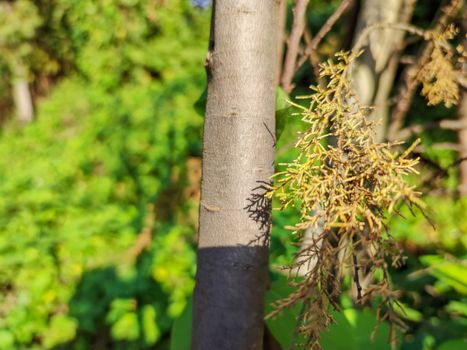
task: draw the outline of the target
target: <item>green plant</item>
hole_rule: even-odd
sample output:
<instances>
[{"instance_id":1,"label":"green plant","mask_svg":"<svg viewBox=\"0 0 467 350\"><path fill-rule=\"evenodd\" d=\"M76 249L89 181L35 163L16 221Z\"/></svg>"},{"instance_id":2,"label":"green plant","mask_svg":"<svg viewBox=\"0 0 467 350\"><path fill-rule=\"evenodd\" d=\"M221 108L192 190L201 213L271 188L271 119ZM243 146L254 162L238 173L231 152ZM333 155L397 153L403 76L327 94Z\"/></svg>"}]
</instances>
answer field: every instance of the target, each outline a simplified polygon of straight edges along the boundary
<instances>
[{"instance_id":1,"label":"green plant","mask_svg":"<svg viewBox=\"0 0 467 350\"><path fill-rule=\"evenodd\" d=\"M22 128L12 121L3 125L0 141L0 253L0 349L90 349L104 343L113 349L142 349L165 345L172 321L183 309L193 286L194 270L193 232L196 224L187 213L197 208L196 197L188 196L187 158L199 156L202 118L193 110L193 104L202 89L204 78L202 65L207 34L208 14L194 9L186 1L176 1L158 8L157 16L152 18L146 8L150 5L148 1L66 1L54 10L66 9L63 19L65 41L71 41L74 49L76 70L64 77L38 105L37 122ZM147 231L150 239L139 249L134 248ZM153 218L148 205L155 207Z\"/></svg>"}]
</instances>

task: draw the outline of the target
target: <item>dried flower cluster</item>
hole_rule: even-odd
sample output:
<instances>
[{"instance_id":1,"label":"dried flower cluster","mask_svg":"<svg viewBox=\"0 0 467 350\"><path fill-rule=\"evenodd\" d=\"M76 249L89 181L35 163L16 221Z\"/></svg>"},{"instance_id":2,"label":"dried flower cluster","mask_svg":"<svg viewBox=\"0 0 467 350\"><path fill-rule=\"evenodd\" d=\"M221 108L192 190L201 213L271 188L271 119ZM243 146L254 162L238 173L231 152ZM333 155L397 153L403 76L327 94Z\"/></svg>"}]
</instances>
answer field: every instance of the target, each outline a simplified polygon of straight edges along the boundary
<instances>
[{"instance_id":1,"label":"dried flower cluster","mask_svg":"<svg viewBox=\"0 0 467 350\"><path fill-rule=\"evenodd\" d=\"M407 157L415 145L400 155L392 149L399 143L375 143L373 139L373 124L365 118L370 108L361 106L351 87L348 77L352 62L358 55L339 52L335 61L330 60L320 66L320 79L328 82L326 87L311 87L314 91L311 95L300 97L311 100L308 108L294 105L302 110L298 114L309 127L307 131L303 132L295 146L299 151L298 157L290 163L280 165L287 167L284 171L277 173L273 193L280 200L281 208L293 207L300 211L300 222L288 229L301 236L310 229L317 233L303 245L291 271L305 270L304 276L296 282L296 291L287 298L277 303L273 316L287 307L303 302L299 331L313 349L319 349L319 333L332 322L331 307L338 308L337 301L340 294L342 277L350 272L353 276L359 302L365 302L375 295L382 297L383 302L379 311L380 321L387 318L395 322L394 295L389 286L388 263L398 266L402 262L400 254L384 223L387 212L396 211L395 206L399 201L405 201L410 205L420 206L419 194L404 181L404 176L417 171L413 168L419 160ZM373 277L376 273L382 277L372 279L364 289L359 280L363 274Z\"/></svg>"},{"instance_id":2,"label":"dried flower cluster","mask_svg":"<svg viewBox=\"0 0 467 350\"><path fill-rule=\"evenodd\" d=\"M443 33L429 32L427 34L432 41L434 46L429 62L421 68L418 74L417 79L421 82L423 86L421 94L426 97L428 101L428 105L436 105L442 103L448 108L458 103L459 97L459 87L456 78L457 73L453 65L453 53L448 41L454 38L458 31L453 25L449 25Z\"/></svg>"}]
</instances>

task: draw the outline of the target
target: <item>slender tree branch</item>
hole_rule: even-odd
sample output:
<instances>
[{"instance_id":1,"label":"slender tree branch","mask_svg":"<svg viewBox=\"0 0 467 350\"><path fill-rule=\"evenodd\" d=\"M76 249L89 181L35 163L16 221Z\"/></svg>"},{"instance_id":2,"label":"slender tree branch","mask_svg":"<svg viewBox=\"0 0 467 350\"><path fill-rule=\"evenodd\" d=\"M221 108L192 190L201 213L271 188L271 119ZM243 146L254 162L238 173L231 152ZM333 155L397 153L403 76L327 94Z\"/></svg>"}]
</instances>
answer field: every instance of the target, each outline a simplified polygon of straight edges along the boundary
<instances>
[{"instance_id":1,"label":"slender tree branch","mask_svg":"<svg viewBox=\"0 0 467 350\"><path fill-rule=\"evenodd\" d=\"M357 301L361 301L362 297L362 288L360 284L359 275L359 267L357 257L355 253L353 253L352 256L353 256L354 274L354 281L356 286L357 292Z\"/></svg>"},{"instance_id":2,"label":"slender tree branch","mask_svg":"<svg viewBox=\"0 0 467 350\"><path fill-rule=\"evenodd\" d=\"M402 140L407 139L410 135L414 134L418 134L426 130L435 129L442 128L440 129L454 130L458 130L467 129L467 122L459 120L439 120L441 121L436 121L424 124L419 124L410 126L399 131L397 138Z\"/></svg>"},{"instance_id":3,"label":"slender tree branch","mask_svg":"<svg viewBox=\"0 0 467 350\"><path fill-rule=\"evenodd\" d=\"M328 19L315 36L312 41L310 47L309 45L309 50L316 50L319 44L322 40L329 32L342 15L346 12L354 0L343 0L332 15Z\"/></svg>"},{"instance_id":4,"label":"slender tree branch","mask_svg":"<svg viewBox=\"0 0 467 350\"><path fill-rule=\"evenodd\" d=\"M315 76L316 76L315 68L317 59L315 53L318 46L322 40L329 32L342 15L344 14L353 2L355 0L343 0L332 15L328 19L318 32L313 38L310 33L305 32L305 39L307 44L307 48L304 54L296 65L295 72L305 63L308 57L310 58L310 62L313 68Z\"/></svg>"},{"instance_id":5,"label":"slender tree branch","mask_svg":"<svg viewBox=\"0 0 467 350\"><path fill-rule=\"evenodd\" d=\"M279 23L277 38L277 68L275 82L276 87L279 84L282 72L283 57L284 51L284 46L286 39L286 30L287 8L287 0L280 0L279 5L278 19Z\"/></svg>"},{"instance_id":6,"label":"slender tree branch","mask_svg":"<svg viewBox=\"0 0 467 350\"><path fill-rule=\"evenodd\" d=\"M417 1L418 0L404 0L403 3L401 11L400 20L403 23L407 23L411 20Z\"/></svg>"},{"instance_id":7,"label":"slender tree branch","mask_svg":"<svg viewBox=\"0 0 467 350\"><path fill-rule=\"evenodd\" d=\"M144 224L135 241L133 245L129 250L127 254L128 254L128 258L132 261L136 260L140 256L144 250L148 249L151 243L152 239L152 234L154 227L156 218L155 209L155 205L151 203L147 205L146 214L144 221Z\"/></svg>"},{"instance_id":8,"label":"slender tree branch","mask_svg":"<svg viewBox=\"0 0 467 350\"><path fill-rule=\"evenodd\" d=\"M440 143L435 143L431 145L430 144L430 148L437 149L441 149L450 150L458 152L466 152L467 154L467 148L456 143L444 142L438 142ZM422 146L424 145L420 145L415 148L416 153L417 152L422 153L426 151L426 147Z\"/></svg>"},{"instance_id":9,"label":"slender tree branch","mask_svg":"<svg viewBox=\"0 0 467 350\"><path fill-rule=\"evenodd\" d=\"M423 38L427 38L427 32L415 26L409 24L403 23L396 23L378 22L380 23L375 23L367 27L363 30L358 38L355 43L352 49L353 52L357 52L361 50L365 45L365 41L368 36L373 30L378 29L391 29L405 31L412 34L423 37Z\"/></svg>"},{"instance_id":10,"label":"slender tree branch","mask_svg":"<svg viewBox=\"0 0 467 350\"><path fill-rule=\"evenodd\" d=\"M307 51L305 51L305 55L301 57L305 59L308 55L310 63L313 73L317 82L318 82L320 86L324 87L324 83L321 78L320 80L319 66L320 62L320 58L317 53L316 50L312 50L307 53ZM309 47L310 47L312 40L312 36L307 27L304 33L305 44L306 42L308 48ZM298 67L301 66L300 61L299 62Z\"/></svg>"},{"instance_id":11,"label":"slender tree branch","mask_svg":"<svg viewBox=\"0 0 467 350\"><path fill-rule=\"evenodd\" d=\"M301 37L302 37L305 28L306 18L306 11L309 0L297 0L293 12L293 23L287 51L285 59L281 81L281 85L286 92L290 93L293 88L292 80L296 70L296 63L299 51Z\"/></svg>"},{"instance_id":12,"label":"slender tree branch","mask_svg":"<svg viewBox=\"0 0 467 350\"><path fill-rule=\"evenodd\" d=\"M458 113L459 122L467 123L467 88L465 78L462 84L463 88ZM459 191L461 196L467 196L467 161L459 163ZM459 146L464 150L460 153L460 157L467 159L467 127L458 131L458 138ZM463 44L464 50L467 50L467 13L464 13L463 20L463 30L462 32L464 36ZM466 62L464 62L463 69L466 70L467 66Z\"/></svg>"}]
</instances>

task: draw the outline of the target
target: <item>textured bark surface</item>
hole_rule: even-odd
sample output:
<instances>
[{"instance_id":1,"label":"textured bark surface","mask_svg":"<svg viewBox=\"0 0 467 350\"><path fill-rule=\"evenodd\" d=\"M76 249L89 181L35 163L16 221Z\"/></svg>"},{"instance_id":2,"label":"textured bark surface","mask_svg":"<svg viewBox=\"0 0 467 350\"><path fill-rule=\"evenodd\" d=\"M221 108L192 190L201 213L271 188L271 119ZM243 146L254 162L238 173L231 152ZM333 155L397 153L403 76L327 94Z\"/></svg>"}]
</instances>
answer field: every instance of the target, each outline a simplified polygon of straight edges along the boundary
<instances>
[{"instance_id":1,"label":"textured bark surface","mask_svg":"<svg viewBox=\"0 0 467 350\"><path fill-rule=\"evenodd\" d=\"M389 97L396 73L401 45L404 37L404 32L399 30L386 28L372 30L367 40L367 44L352 73L352 82L358 96L363 104L376 107L369 116L371 120L379 123L376 128L376 141L382 142L385 137L385 131L388 117ZM362 2L362 7L359 14L357 27L354 40L358 40L359 36L365 28L378 23L406 23L410 22L416 0L367 0Z\"/></svg>"},{"instance_id":2,"label":"textured bark surface","mask_svg":"<svg viewBox=\"0 0 467 350\"><path fill-rule=\"evenodd\" d=\"M208 94L204 130L203 160L201 193L197 275L194 296L192 348L196 350L225 349L261 349L263 336L263 302L267 281L267 240L270 228L270 202L262 196L265 191L260 184L267 183L274 170L275 94L274 82L277 54L277 1L273 0L214 1L210 47L207 61L208 81Z\"/></svg>"}]
</instances>

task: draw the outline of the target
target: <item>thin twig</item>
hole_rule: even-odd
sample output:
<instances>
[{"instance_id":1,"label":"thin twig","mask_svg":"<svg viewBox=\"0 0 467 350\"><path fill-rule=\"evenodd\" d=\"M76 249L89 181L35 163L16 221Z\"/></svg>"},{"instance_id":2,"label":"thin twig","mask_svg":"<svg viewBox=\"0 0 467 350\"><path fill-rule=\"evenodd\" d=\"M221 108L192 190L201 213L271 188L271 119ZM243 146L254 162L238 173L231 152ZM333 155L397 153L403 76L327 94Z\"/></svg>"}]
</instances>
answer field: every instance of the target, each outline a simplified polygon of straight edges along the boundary
<instances>
[{"instance_id":1,"label":"thin twig","mask_svg":"<svg viewBox=\"0 0 467 350\"><path fill-rule=\"evenodd\" d=\"M322 40L329 32L342 15L344 14L353 2L355 0L343 0L340 5L336 8L335 12L329 17L325 23L318 32L307 44L307 48L304 54L298 62L296 67L295 72L305 63L308 57L310 57L310 62L313 68L313 60L312 56L315 51ZM305 40L307 39L305 35Z\"/></svg>"},{"instance_id":2,"label":"thin twig","mask_svg":"<svg viewBox=\"0 0 467 350\"><path fill-rule=\"evenodd\" d=\"M316 50L319 44L322 40L329 32L342 15L343 15L350 6L354 0L343 0L332 15L328 19L318 32L313 39L309 48L311 50Z\"/></svg>"},{"instance_id":3,"label":"thin twig","mask_svg":"<svg viewBox=\"0 0 467 350\"><path fill-rule=\"evenodd\" d=\"M462 152L467 152L467 148L456 143L446 142L438 142L440 143L435 143L431 145L430 144L430 148L434 149L453 150L451 151ZM417 151L421 153L425 151L426 151L426 147L422 146L424 145L420 145L415 148L416 153Z\"/></svg>"},{"instance_id":4,"label":"thin twig","mask_svg":"<svg viewBox=\"0 0 467 350\"><path fill-rule=\"evenodd\" d=\"M355 253L353 253L352 256L353 256L354 272L354 281L356 286L357 292L357 300L358 302L361 301L362 297L362 288L360 284L359 275L359 267L357 257Z\"/></svg>"},{"instance_id":5,"label":"thin twig","mask_svg":"<svg viewBox=\"0 0 467 350\"><path fill-rule=\"evenodd\" d=\"M280 0L279 7L279 13L278 17L279 21L278 33L277 44L277 68L275 82L276 87L279 83L282 72L282 68L284 48L285 41L286 35L286 30L287 8L287 0Z\"/></svg>"},{"instance_id":6,"label":"thin twig","mask_svg":"<svg viewBox=\"0 0 467 350\"><path fill-rule=\"evenodd\" d=\"M409 24L403 23L397 23L379 22L371 25L367 27L363 30L353 46L352 51L356 53L360 51L365 45L365 41L367 37L373 30L378 29L389 29L405 31L411 34L426 38L427 32L415 26Z\"/></svg>"},{"instance_id":7,"label":"thin twig","mask_svg":"<svg viewBox=\"0 0 467 350\"><path fill-rule=\"evenodd\" d=\"M458 130L467 129L467 123L459 120L439 120L441 121L436 121L424 124L419 124L410 126L399 131L397 138L401 140L405 140L406 139L413 134L418 134L426 130L435 129Z\"/></svg>"},{"instance_id":8,"label":"thin twig","mask_svg":"<svg viewBox=\"0 0 467 350\"><path fill-rule=\"evenodd\" d=\"M143 251L149 248L152 240L152 231L153 233L156 218L155 207L154 203L147 204L146 214L144 220L144 224L135 241L132 247L128 250L127 255L129 260L133 261L141 255Z\"/></svg>"},{"instance_id":9,"label":"thin twig","mask_svg":"<svg viewBox=\"0 0 467 350\"><path fill-rule=\"evenodd\" d=\"M320 58L317 53L316 50L311 50L311 51L305 54L302 58L308 56L312 70L316 80L321 87L324 87L325 85L320 76L319 70ZM310 47L312 40L312 36L308 28L306 28L304 34L305 43L306 43L308 47Z\"/></svg>"},{"instance_id":10,"label":"thin twig","mask_svg":"<svg viewBox=\"0 0 467 350\"><path fill-rule=\"evenodd\" d=\"M463 74L464 78L459 84L463 87L461 98L458 110L458 117L460 122L467 123L467 78L466 74ZM458 187L460 195L467 197L467 161L463 161L465 162L460 163L459 170L459 185ZM467 129L463 129L458 131L458 140L459 144L465 150L460 153L460 157L467 158ZM464 10L462 21L463 47L464 51L467 51L467 14ZM467 72L467 62L464 62L461 69Z\"/></svg>"},{"instance_id":11,"label":"thin twig","mask_svg":"<svg viewBox=\"0 0 467 350\"><path fill-rule=\"evenodd\" d=\"M292 82L295 72L296 63L299 51L301 37L302 37L305 28L306 18L306 11L309 0L297 0L293 12L293 19L292 28L285 59L281 81L281 85L286 93L290 93L293 88Z\"/></svg>"}]
</instances>

